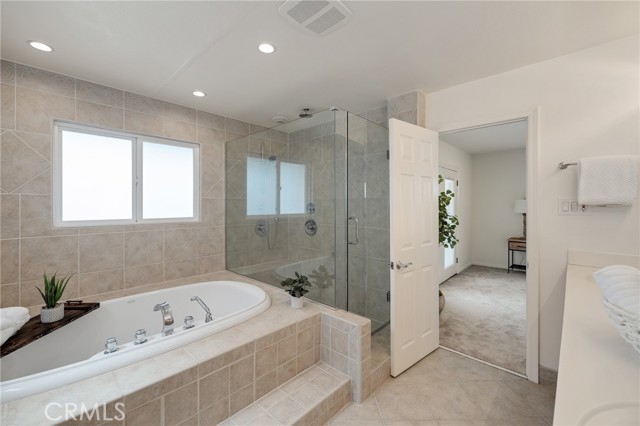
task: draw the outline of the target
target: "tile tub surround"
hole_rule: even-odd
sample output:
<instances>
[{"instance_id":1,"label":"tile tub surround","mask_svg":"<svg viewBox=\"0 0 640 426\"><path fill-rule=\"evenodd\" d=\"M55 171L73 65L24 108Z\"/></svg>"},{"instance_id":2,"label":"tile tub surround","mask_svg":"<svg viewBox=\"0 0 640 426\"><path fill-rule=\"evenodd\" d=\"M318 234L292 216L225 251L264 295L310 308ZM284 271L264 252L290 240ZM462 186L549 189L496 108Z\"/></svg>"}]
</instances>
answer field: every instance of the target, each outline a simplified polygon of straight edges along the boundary
<instances>
[{"instance_id":1,"label":"tile tub surround","mask_svg":"<svg viewBox=\"0 0 640 426\"><path fill-rule=\"evenodd\" d=\"M0 306L29 306L41 305L40 297L33 285L40 284L43 272L66 274L75 273L63 298L75 299L218 271L225 269L224 206L224 167L225 141L249 134L254 125L214 114L177 105L3 60L0 62L2 99L0 125L0 240L1 247ZM183 223L54 229L51 224L51 128L54 119L68 120L84 124L199 143L201 147L201 223Z\"/></svg>"},{"instance_id":2,"label":"tile tub surround","mask_svg":"<svg viewBox=\"0 0 640 426\"><path fill-rule=\"evenodd\" d=\"M116 403L123 402L126 417L125 424L163 424L193 424L199 421L201 425L217 424L289 380L304 370L321 361L339 371L346 367L339 357L332 357L332 352L354 354L367 352L351 346L368 340L359 338L370 333L370 320L345 312L335 310L310 302L301 309L290 309L288 295L281 290L245 278L230 272L224 271L204 276L209 280L236 280L256 284L268 292L272 300L271 308L249 321L184 347L102 375L53 390L2 405L0 421L4 425L45 424L60 424L44 418L44 408L51 402L64 403L69 402L88 407L104 406L107 413L116 413ZM356 386L363 386L365 381L355 382L351 373L344 373L351 378L352 394ZM330 326L329 333L336 331L334 339L323 338L322 333ZM190 278L162 285L187 284L195 280ZM125 290L111 295L118 297L135 290ZM345 341L346 330L350 330L354 339ZM363 371L354 363L351 372Z\"/></svg>"}]
</instances>

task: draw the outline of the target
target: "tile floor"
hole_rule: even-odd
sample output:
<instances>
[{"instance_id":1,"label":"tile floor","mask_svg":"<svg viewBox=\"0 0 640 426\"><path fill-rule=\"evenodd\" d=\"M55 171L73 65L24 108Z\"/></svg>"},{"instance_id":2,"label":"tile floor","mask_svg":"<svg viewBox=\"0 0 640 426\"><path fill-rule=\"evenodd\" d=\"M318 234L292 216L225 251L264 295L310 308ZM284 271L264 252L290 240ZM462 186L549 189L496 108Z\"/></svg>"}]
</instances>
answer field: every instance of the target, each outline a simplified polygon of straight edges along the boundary
<instances>
[{"instance_id":1,"label":"tile floor","mask_svg":"<svg viewBox=\"0 0 640 426\"><path fill-rule=\"evenodd\" d=\"M410 425L439 426L547 426L552 424L556 384L548 382L537 385L521 378L443 349L437 350L396 378L390 378L361 405L350 403L330 421L330 425L339 426Z\"/></svg>"}]
</instances>

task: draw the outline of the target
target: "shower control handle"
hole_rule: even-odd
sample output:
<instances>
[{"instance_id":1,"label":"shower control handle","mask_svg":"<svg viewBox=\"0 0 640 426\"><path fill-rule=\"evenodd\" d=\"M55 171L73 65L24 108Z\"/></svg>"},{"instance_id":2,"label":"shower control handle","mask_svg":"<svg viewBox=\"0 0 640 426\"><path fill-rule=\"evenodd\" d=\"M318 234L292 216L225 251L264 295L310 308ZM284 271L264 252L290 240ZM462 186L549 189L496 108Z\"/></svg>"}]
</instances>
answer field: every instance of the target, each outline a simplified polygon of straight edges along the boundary
<instances>
[{"instance_id":1,"label":"shower control handle","mask_svg":"<svg viewBox=\"0 0 640 426\"><path fill-rule=\"evenodd\" d=\"M347 239L347 243L350 245L357 245L359 242L359 222L357 217L353 216L349 216L348 218L347 216L347 225L346 229ZM350 220L353 220L355 223L355 240L350 242L349 237L349 230L348 225Z\"/></svg>"}]
</instances>

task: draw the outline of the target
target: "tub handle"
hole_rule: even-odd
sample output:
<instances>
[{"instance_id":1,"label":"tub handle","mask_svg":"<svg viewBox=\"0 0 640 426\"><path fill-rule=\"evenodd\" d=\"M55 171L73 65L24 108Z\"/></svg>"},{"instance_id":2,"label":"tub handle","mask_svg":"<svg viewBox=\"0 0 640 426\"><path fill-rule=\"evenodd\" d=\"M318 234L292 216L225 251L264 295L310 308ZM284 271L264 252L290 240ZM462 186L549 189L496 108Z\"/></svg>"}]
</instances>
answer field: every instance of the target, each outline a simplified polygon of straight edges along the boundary
<instances>
[{"instance_id":1,"label":"tub handle","mask_svg":"<svg viewBox=\"0 0 640 426\"><path fill-rule=\"evenodd\" d=\"M111 337L106 340L104 354L109 354L115 352L119 350L117 341L116 337Z\"/></svg>"}]
</instances>

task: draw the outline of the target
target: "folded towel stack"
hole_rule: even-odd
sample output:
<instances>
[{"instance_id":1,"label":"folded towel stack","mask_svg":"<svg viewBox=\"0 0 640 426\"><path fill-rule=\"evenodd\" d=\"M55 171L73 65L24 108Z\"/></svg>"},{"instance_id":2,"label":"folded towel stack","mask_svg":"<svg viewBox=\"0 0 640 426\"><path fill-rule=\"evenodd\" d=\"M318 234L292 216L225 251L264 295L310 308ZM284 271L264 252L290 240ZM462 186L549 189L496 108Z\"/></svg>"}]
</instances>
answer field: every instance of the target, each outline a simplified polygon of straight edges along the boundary
<instances>
[{"instance_id":1,"label":"folded towel stack","mask_svg":"<svg viewBox=\"0 0 640 426\"><path fill-rule=\"evenodd\" d=\"M10 307L0 309L0 345L1 345L21 328L30 318L28 309L23 307Z\"/></svg>"},{"instance_id":2,"label":"folded towel stack","mask_svg":"<svg viewBox=\"0 0 640 426\"><path fill-rule=\"evenodd\" d=\"M634 267L623 265L612 265L595 272L593 275L597 285L602 291L604 297L609 302L630 313L640 316L640 271Z\"/></svg>"},{"instance_id":3,"label":"folded towel stack","mask_svg":"<svg viewBox=\"0 0 640 426\"><path fill-rule=\"evenodd\" d=\"M579 171L578 184L578 203L582 205L631 205L638 192L638 156L621 155L619 156L610 156L579 159L578 166Z\"/></svg>"}]
</instances>

